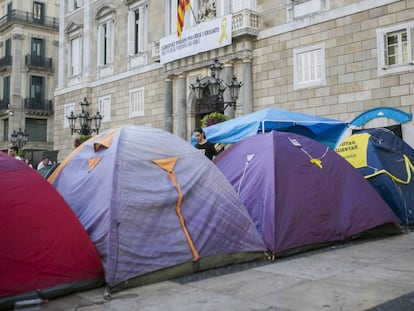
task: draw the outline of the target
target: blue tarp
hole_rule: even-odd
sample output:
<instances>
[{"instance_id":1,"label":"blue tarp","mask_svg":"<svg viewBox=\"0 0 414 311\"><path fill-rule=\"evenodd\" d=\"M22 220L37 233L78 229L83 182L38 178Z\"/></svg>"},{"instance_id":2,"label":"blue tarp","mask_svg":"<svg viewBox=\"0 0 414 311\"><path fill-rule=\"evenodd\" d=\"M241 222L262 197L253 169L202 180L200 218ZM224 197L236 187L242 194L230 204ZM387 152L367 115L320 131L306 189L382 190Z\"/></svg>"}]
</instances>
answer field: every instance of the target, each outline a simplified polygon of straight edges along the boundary
<instances>
[{"instance_id":1,"label":"blue tarp","mask_svg":"<svg viewBox=\"0 0 414 311\"><path fill-rule=\"evenodd\" d=\"M273 130L296 133L313 139L332 148L334 148L338 139L347 125L347 123L339 120L315 116L276 108L267 108L262 110L207 127L204 130L208 141L215 143L232 144L251 136L255 135L259 133L269 132Z\"/></svg>"}]
</instances>

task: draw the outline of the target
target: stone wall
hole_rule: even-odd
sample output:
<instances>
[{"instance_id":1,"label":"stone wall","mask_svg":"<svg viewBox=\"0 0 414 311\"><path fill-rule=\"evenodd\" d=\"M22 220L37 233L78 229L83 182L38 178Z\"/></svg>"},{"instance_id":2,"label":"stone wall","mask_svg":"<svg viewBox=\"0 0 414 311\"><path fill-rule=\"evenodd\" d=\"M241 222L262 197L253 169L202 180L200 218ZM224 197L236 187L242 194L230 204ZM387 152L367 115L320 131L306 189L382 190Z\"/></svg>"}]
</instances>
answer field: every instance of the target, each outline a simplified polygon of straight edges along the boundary
<instances>
[{"instance_id":1,"label":"stone wall","mask_svg":"<svg viewBox=\"0 0 414 311\"><path fill-rule=\"evenodd\" d=\"M388 4L354 13L355 4L339 8L343 16L330 20L328 14L325 21L319 22L320 18L302 28L300 24L289 24L283 32L281 27L273 29L274 36L268 29L267 34L259 35L260 39L256 42L253 61L254 101L255 110L271 106L350 121L358 114L368 109L380 106L390 106L409 112L414 112L414 65L410 70L394 74L378 75L377 39L376 34L377 29L414 21L414 1L392 1ZM293 53L294 49L310 46L324 43L325 49L325 62L326 84L321 86L304 89L294 89L293 73ZM331 1L331 7L335 7L336 1Z\"/></svg>"}]
</instances>

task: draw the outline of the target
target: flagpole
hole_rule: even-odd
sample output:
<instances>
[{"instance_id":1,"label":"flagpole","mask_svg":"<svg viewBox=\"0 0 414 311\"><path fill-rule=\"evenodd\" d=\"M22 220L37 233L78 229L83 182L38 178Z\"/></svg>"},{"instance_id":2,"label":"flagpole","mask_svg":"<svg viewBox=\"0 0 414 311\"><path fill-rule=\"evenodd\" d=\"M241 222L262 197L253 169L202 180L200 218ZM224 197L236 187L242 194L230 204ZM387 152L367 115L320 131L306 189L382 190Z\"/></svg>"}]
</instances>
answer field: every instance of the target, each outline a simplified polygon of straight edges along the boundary
<instances>
[{"instance_id":1,"label":"flagpole","mask_svg":"<svg viewBox=\"0 0 414 311\"><path fill-rule=\"evenodd\" d=\"M197 25L199 23L194 12L193 8L191 4L191 1L189 1L190 3L190 8L193 16L196 23Z\"/></svg>"}]
</instances>

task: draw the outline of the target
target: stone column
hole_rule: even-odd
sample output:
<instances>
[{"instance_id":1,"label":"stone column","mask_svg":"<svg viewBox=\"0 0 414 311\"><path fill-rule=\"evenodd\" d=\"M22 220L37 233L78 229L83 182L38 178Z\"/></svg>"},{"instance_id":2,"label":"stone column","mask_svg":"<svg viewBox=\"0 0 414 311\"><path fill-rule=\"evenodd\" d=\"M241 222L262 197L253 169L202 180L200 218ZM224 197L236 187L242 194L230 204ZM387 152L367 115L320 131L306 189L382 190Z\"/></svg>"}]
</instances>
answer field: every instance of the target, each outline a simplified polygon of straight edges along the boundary
<instances>
[{"instance_id":1,"label":"stone column","mask_svg":"<svg viewBox=\"0 0 414 311\"><path fill-rule=\"evenodd\" d=\"M91 33L93 32L96 25L94 25L95 19L92 15L91 2L89 1L83 1L83 14L84 12L83 21L83 29L82 48L83 52L82 58L83 56L82 69L82 78L85 82L89 82L92 78L92 62L91 57L95 55L97 47L93 45Z\"/></svg>"},{"instance_id":2,"label":"stone column","mask_svg":"<svg viewBox=\"0 0 414 311\"><path fill-rule=\"evenodd\" d=\"M252 61L251 57L245 57L247 58L243 58L243 80L242 80L244 84L241 89L243 105L243 114L247 114L253 112L253 95L252 74L252 68L251 61Z\"/></svg>"},{"instance_id":3,"label":"stone column","mask_svg":"<svg viewBox=\"0 0 414 311\"><path fill-rule=\"evenodd\" d=\"M233 75L233 63L225 63L222 72L222 78L224 82L224 83L228 84L231 82ZM225 109L224 114L230 117L230 118L234 118L235 116L235 111L234 106L230 105ZM229 87L226 84L226 90L223 95L224 102L228 103L232 101Z\"/></svg>"},{"instance_id":4,"label":"stone column","mask_svg":"<svg viewBox=\"0 0 414 311\"><path fill-rule=\"evenodd\" d=\"M12 56L12 72L10 78L10 108L13 112L13 116L9 114L9 127L8 140L10 140L10 135L14 130L18 130L20 127L23 131L25 128L25 113L23 100L22 95L22 62L26 56L22 54L23 48L23 42L24 36L21 34L16 34L16 33L12 35L12 50L11 54Z\"/></svg>"},{"instance_id":5,"label":"stone column","mask_svg":"<svg viewBox=\"0 0 414 311\"><path fill-rule=\"evenodd\" d=\"M188 138L187 137L186 128L187 130L186 117L186 75L184 74L180 74L176 80L176 89L175 100L177 107L177 117L178 121L177 126L177 135L184 139Z\"/></svg>"},{"instance_id":6,"label":"stone column","mask_svg":"<svg viewBox=\"0 0 414 311\"><path fill-rule=\"evenodd\" d=\"M195 102L195 98L191 98L193 99L189 99L187 107L187 135L186 140L190 142L192 137L193 129L194 131L195 117L195 112L192 108L191 102L194 100Z\"/></svg>"},{"instance_id":7,"label":"stone column","mask_svg":"<svg viewBox=\"0 0 414 311\"><path fill-rule=\"evenodd\" d=\"M164 81L165 89L164 111L164 130L173 133L173 122L172 118L173 110L173 86L172 79L167 77Z\"/></svg>"},{"instance_id":8,"label":"stone column","mask_svg":"<svg viewBox=\"0 0 414 311\"><path fill-rule=\"evenodd\" d=\"M66 1L62 1L60 4L59 17L59 38L58 57L52 61L58 64L54 66L55 74L57 69L58 82L57 80L57 88L63 88L65 81L64 77L66 72L65 67L67 65L65 57L65 11Z\"/></svg>"}]
</instances>

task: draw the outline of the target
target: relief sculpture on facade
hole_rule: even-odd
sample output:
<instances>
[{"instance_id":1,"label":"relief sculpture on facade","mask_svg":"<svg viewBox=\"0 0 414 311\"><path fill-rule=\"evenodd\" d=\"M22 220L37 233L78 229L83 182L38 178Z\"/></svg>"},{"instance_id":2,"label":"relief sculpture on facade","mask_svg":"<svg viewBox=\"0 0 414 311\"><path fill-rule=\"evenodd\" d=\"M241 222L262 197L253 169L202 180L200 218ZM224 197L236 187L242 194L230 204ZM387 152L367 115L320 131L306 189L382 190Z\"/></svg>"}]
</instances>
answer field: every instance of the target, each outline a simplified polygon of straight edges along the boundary
<instances>
[{"instance_id":1,"label":"relief sculpture on facade","mask_svg":"<svg viewBox=\"0 0 414 311\"><path fill-rule=\"evenodd\" d=\"M216 1L214 0L202 0L200 4L200 8L198 14L198 22L203 22L205 21L216 17Z\"/></svg>"}]
</instances>

